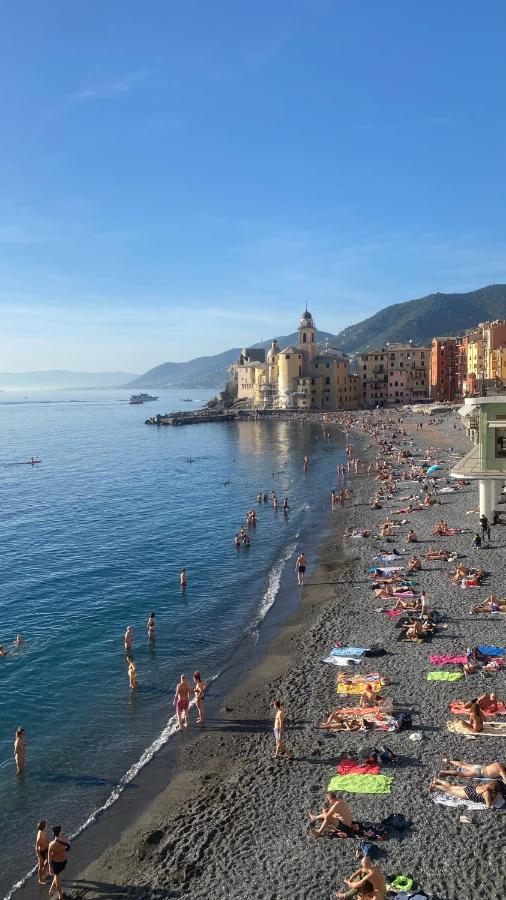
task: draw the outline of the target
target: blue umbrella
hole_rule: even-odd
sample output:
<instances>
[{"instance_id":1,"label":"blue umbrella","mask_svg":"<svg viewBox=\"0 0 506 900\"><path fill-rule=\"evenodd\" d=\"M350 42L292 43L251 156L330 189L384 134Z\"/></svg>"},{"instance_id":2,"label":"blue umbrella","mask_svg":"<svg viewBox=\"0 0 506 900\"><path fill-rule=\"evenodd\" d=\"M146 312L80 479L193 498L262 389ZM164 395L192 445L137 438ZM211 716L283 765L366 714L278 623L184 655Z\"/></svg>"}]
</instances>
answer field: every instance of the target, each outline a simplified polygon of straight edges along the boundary
<instances>
[{"instance_id":1,"label":"blue umbrella","mask_svg":"<svg viewBox=\"0 0 506 900\"><path fill-rule=\"evenodd\" d=\"M432 465L426 470L427 472L427 474L431 474L440 470L441 470L442 467L439 465Z\"/></svg>"}]
</instances>

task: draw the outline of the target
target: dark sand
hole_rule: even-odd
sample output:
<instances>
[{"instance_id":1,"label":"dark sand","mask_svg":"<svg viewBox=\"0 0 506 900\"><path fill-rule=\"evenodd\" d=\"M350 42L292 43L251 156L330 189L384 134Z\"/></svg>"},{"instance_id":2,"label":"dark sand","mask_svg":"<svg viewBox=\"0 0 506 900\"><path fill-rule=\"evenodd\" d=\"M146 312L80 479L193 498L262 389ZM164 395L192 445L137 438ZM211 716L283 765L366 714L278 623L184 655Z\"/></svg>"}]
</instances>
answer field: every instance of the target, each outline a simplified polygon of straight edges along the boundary
<instances>
[{"instance_id":1,"label":"dark sand","mask_svg":"<svg viewBox=\"0 0 506 900\"><path fill-rule=\"evenodd\" d=\"M365 572L382 542L373 538L346 542L343 555L342 532L347 525L360 527L383 520L385 513L403 504L396 499L374 513L368 507L373 480L362 476L350 480L354 504L334 514L331 532L298 610L272 644L264 660L230 694L216 718L210 718L203 733L182 736L181 769L140 818L126 824L122 838L78 875L69 861L68 895L85 899L128 896L139 898L191 897L196 900L330 898L356 866L357 841L327 837L317 840L308 833L308 810L319 811L341 750L388 744L402 759L384 771L396 777L390 796L346 795L357 820L380 821L391 812L403 812L413 825L403 839L394 838L380 846L385 856L378 863L389 877L402 872L413 877L417 885L441 900L497 900L506 896L504 857L504 813L441 808L431 802L426 788L446 756L487 763L503 757L504 740L488 738L468 739L447 733L448 701L495 689L504 700L504 675L485 682L477 675L455 685L427 683L430 653L460 652L477 643L505 643L504 622L469 615L469 607L493 592L503 594L506 563L506 528L493 528L493 549L471 550L472 533L453 538L431 538L433 545L456 548L472 565L477 559L492 573L483 587L465 591L451 585L446 563L426 562L417 585L427 591L430 605L445 613L447 626L429 645L399 643L390 619L377 611L382 604L373 596ZM409 740L412 732L334 735L311 731L311 726L343 701L335 693L336 669L321 662L335 640L362 646L380 643L389 655L361 663L360 672L379 671L393 682L383 691L398 706L413 706L413 729L424 736L419 744ZM423 542L412 549L421 554L427 546L431 526L441 517L451 524L476 528L477 517L464 514L477 504L477 489L470 485L457 494L438 495L442 505L407 516ZM286 704L289 715L286 739L297 759L270 759L274 746L269 702L277 696ZM468 448L461 432L451 431L452 420L416 436L416 444ZM400 551L405 545L406 527L395 544ZM469 822L459 821L464 812Z\"/></svg>"}]
</instances>

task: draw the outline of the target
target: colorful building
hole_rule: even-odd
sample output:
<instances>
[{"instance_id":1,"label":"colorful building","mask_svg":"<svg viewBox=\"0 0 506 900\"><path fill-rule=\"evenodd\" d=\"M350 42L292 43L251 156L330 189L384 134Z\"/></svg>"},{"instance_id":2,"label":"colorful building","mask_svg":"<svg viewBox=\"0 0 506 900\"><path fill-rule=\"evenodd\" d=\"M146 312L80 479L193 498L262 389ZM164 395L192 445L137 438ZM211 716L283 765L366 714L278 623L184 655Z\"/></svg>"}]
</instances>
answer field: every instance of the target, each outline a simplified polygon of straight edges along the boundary
<instances>
[{"instance_id":1,"label":"colorful building","mask_svg":"<svg viewBox=\"0 0 506 900\"><path fill-rule=\"evenodd\" d=\"M318 346L316 327L312 317L306 308L299 321L297 345L281 349L274 340L268 352L248 349L243 350L237 363L231 367L232 380L237 393L237 398L256 408L267 409L333 410L358 408L358 377L350 372L349 357L338 349L327 346Z\"/></svg>"},{"instance_id":2,"label":"colorful building","mask_svg":"<svg viewBox=\"0 0 506 900\"><path fill-rule=\"evenodd\" d=\"M360 354L358 358L359 378L362 395L361 400L364 407L383 405L392 406L422 401L429 398L431 349L427 347L416 347L410 343L391 343L385 347Z\"/></svg>"},{"instance_id":3,"label":"colorful building","mask_svg":"<svg viewBox=\"0 0 506 900\"><path fill-rule=\"evenodd\" d=\"M432 340L430 391L431 399L438 402L453 401L462 395L462 385L459 380L464 364L462 338L452 337L437 337Z\"/></svg>"}]
</instances>

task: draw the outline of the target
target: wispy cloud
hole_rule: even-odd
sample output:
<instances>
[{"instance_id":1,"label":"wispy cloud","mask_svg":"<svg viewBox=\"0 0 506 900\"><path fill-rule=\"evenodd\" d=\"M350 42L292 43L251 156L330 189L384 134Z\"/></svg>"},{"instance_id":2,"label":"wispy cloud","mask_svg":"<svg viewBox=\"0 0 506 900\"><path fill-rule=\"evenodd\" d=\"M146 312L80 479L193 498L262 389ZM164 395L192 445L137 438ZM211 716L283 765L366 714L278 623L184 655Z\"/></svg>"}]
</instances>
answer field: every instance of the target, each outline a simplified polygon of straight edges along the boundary
<instances>
[{"instance_id":1,"label":"wispy cloud","mask_svg":"<svg viewBox=\"0 0 506 900\"><path fill-rule=\"evenodd\" d=\"M135 87L150 78L154 76L154 69L144 68L119 77L109 78L104 78L97 76L90 76L82 88L68 98L67 105L77 104L102 99L112 99L116 97L130 93Z\"/></svg>"}]
</instances>

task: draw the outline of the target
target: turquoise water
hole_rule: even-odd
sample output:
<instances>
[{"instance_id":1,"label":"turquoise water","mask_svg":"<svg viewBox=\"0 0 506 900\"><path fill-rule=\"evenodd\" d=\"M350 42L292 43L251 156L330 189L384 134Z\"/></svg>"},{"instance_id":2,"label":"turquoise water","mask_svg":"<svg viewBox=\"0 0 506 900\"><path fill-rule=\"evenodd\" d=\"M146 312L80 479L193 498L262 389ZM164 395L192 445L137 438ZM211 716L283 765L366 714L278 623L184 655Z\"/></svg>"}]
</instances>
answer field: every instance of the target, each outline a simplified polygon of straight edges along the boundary
<instances>
[{"instance_id":1,"label":"turquoise water","mask_svg":"<svg viewBox=\"0 0 506 900\"><path fill-rule=\"evenodd\" d=\"M36 822L41 818L62 822L67 833L78 830L94 811L113 801L124 782L134 778L140 758L144 763L173 732L172 694L180 673L200 669L206 679L220 674L244 633L255 631L274 601L285 565L293 570L293 554L302 540L326 519L342 442L336 432L326 441L318 425L277 421L162 428L144 426L148 414L197 405L179 403L180 391L162 391L158 402L141 407L129 406L124 391L65 392L0 395L0 514L2 533L0 608L0 642L8 646L19 632L27 644L0 660L0 831L11 836L0 849L0 890L2 894L33 865L32 850ZM123 648L125 626L134 626L134 652L140 684L134 698L129 691ZM13 734L18 724L26 728L27 773L17 778L12 755ZM252 505L259 513L250 548L235 549L232 540ZM290 515L256 502L257 492L273 490L290 499ZM158 615L155 647L148 645L145 623L151 610ZM179 590L179 570L185 565L190 580L185 596ZM310 471L304 476L301 463L306 452L311 458ZM203 402L211 392L182 392ZM34 467L23 463L33 455L43 460Z\"/></svg>"}]
</instances>

